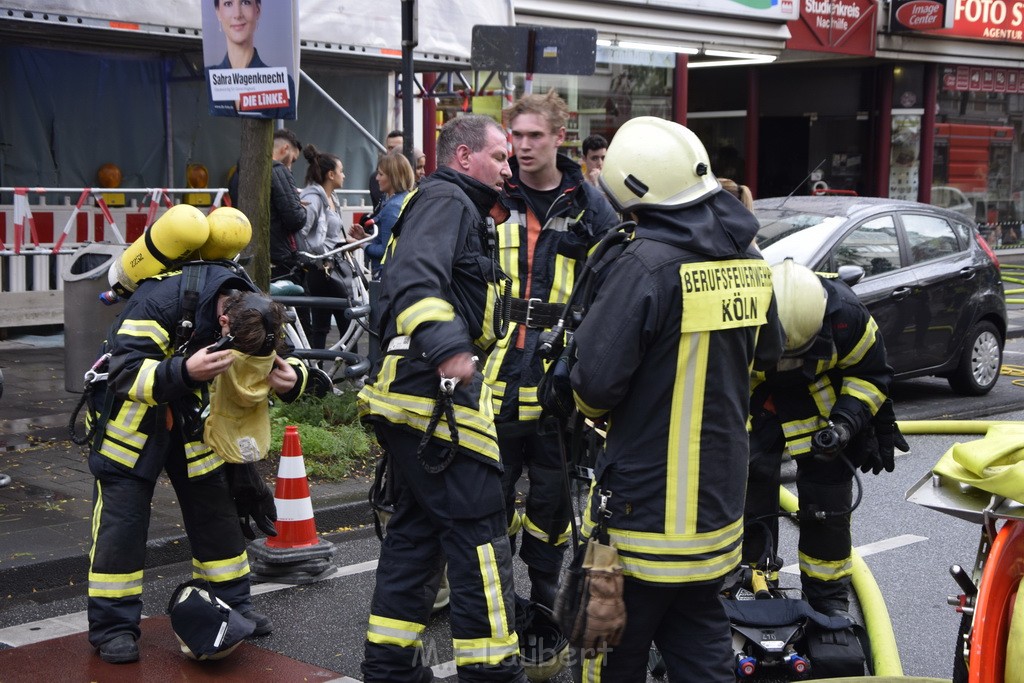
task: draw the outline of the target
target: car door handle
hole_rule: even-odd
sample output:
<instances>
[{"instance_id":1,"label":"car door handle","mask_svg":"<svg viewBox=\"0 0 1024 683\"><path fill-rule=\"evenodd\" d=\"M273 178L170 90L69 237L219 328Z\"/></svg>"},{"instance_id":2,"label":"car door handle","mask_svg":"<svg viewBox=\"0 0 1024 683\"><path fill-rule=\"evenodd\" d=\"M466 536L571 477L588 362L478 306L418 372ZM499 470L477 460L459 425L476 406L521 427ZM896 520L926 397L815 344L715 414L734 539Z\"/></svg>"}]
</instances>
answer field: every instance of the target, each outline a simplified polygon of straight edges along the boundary
<instances>
[{"instance_id":1,"label":"car door handle","mask_svg":"<svg viewBox=\"0 0 1024 683\"><path fill-rule=\"evenodd\" d=\"M968 266L960 269L959 274L963 279L967 280L971 279L975 276L976 272L976 268L972 266Z\"/></svg>"},{"instance_id":2,"label":"car door handle","mask_svg":"<svg viewBox=\"0 0 1024 683\"><path fill-rule=\"evenodd\" d=\"M896 300L901 300L905 298L910 295L911 291L911 287L901 287L896 289L891 292L890 297Z\"/></svg>"}]
</instances>

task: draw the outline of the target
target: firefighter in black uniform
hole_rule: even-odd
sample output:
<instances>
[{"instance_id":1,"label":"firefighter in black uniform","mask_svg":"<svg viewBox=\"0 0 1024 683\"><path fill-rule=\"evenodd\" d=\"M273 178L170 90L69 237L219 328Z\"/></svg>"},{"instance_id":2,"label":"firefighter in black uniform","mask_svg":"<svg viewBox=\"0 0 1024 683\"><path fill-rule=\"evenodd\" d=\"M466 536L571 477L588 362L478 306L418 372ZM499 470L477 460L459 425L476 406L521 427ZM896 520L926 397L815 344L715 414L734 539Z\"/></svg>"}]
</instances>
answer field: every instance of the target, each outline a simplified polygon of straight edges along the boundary
<instances>
[{"instance_id":1,"label":"firefighter in black uniform","mask_svg":"<svg viewBox=\"0 0 1024 683\"><path fill-rule=\"evenodd\" d=\"M202 440L201 412L208 404L207 384L235 362L231 350L208 350L230 326L231 317L243 310L224 313L229 291L259 292L243 271L209 263L198 267L193 281L177 270L142 281L114 325L107 347L110 354L106 398L97 408L97 433L89 457L94 484L93 540L88 591L89 640L105 662L122 663L137 661L146 542L152 496L160 470L166 470L177 495L193 556L193 577L208 580L214 594L256 624L255 636L271 633L271 620L253 610L245 543L238 516L251 512L261 530L271 534L276 513L272 494L250 464L228 464ZM276 358L268 379L270 386L285 402L296 399L306 387L307 371L298 360ZM187 279L194 284L195 306L189 313L184 303ZM267 327L266 338L275 347L283 331ZM191 317L194 330L190 337L181 333L184 319ZM261 310L270 300L253 293L252 305Z\"/></svg>"},{"instance_id":2,"label":"firefighter in black uniform","mask_svg":"<svg viewBox=\"0 0 1024 683\"><path fill-rule=\"evenodd\" d=\"M477 369L478 356L494 345L499 272L493 256L494 225L508 217L498 194L509 172L504 131L492 120L482 116L463 116L446 123L437 142L439 168L411 194L395 227L385 262L380 302L382 359L374 377L359 394L361 416L373 424L387 459L394 487L394 507L381 548L362 668L363 680L392 683L430 681L436 649L422 642L445 558L451 589L451 627L455 661L460 681L525 681L514 624L512 564L501 490L501 471L490 392Z\"/></svg>"},{"instance_id":3,"label":"firefighter in black uniform","mask_svg":"<svg viewBox=\"0 0 1024 683\"><path fill-rule=\"evenodd\" d=\"M783 453L788 453L797 463L797 489L802 513L798 549L802 588L811 607L829 616L847 614L849 585L853 573L850 522L854 466L877 472L893 469L894 414L888 396L893 376L876 323L848 285L841 281L823 278L788 258L773 268L773 284L786 337L785 355L772 370L752 373L750 464L746 512L748 524L744 545L744 562L763 565L766 558L774 558L777 545L780 466Z\"/></svg>"},{"instance_id":4,"label":"firefighter in black uniform","mask_svg":"<svg viewBox=\"0 0 1024 683\"><path fill-rule=\"evenodd\" d=\"M520 556L528 568L531 585L531 600L552 608L564 551L568 544L570 511L557 439L551 427L538 434L541 412L536 389L544 370L541 357L536 353L540 332L555 325L590 249L604 233L620 221L599 189L585 182L579 164L557 152L566 135L567 105L553 90L546 95L526 95L515 102L507 114L515 156L509 161L513 176L504 184L511 218L498 228L502 270L512 279L512 326L488 358L483 374L493 392L499 443L505 471L503 486L511 539L522 528ZM516 486L524 468L528 469L530 484L522 517L515 513Z\"/></svg>"},{"instance_id":5,"label":"firefighter in black uniform","mask_svg":"<svg viewBox=\"0 0 1024 683\"><path fill-rule=\"evenodd\" d=\"M746 432L750 367L770 367L782 353L781 329L773 302L770 269L751 244L759 225L735 198L720 189L701 141L684 126L653 117L638 117L621 126L610 146L599 182L622 213L633 213L637 221L634 239L605 270L594 301L575 334L577 351L571 379L577 405L586 416L608 419L606 448L596 463L594 490L609 491L607 529L623 569L626 625L620 645L583 662L583 681L644 681L651 641L661 650L671 680L734 683L730 624L718 597L724 578L740 562L748 443ZM599 495L592 495L583 531L592 532Z\"/></svg>"}]
</instances>

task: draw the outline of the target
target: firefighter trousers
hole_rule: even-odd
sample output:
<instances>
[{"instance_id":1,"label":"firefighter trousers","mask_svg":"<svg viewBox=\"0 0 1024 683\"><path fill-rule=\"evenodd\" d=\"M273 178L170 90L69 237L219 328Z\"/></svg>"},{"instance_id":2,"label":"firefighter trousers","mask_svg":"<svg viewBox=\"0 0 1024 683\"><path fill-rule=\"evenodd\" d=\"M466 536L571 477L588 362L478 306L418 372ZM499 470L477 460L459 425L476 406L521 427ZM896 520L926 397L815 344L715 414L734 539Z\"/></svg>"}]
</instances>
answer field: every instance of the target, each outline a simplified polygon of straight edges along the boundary
<instances>
[{"instance_id":1,"label":"firefighter trousers","mask_svg":"<svg viewBox=\"0 0 1024 683\"><path fill-rule=\"evenodd\" d=\"M502 483L507 523L512 528L518 482L525 468L529 474L529 489L526 497L519 556L528 567L532 585L531 600L552 608L565 551L568 546L571 505L567 493L558 438L553 425L547 433L539 431L544 425L539 421L527 421L516 423L498 425L498 443L505 471L502 477ZM509 539L515 552L515 534Z\"/></svg>"},{"instance_id":2,"label":"firefighter trousers","mask_svg":"<svg viewBox=\"0 0 1024 683\"><path fill-rule=\"evenodd\" d=\"M852 502L852 470L840 456L827 461L810 455L797 459L797 487L801 511L824 513L824 517L801 517L798 550L802 587L810 605L822 613L847 608L848 595L852 572L852 551L849 510ZM755 425L750 438L750 464L745 511L743 558L745 563L755 563L761 560L770 549L773 556L778 548L778 501L782 455L785 444L780 430L760 429Z\"/></svg>"},{"instance_id":3,"label":"firefighter trousers","mask_svg":"<svg viewBox=\"0 0 1024 683\"><path fill-rule=\"evenodd\" d=\"M593 658L584 658L588 653L577 652L582 672L576 679L586 683L644 683L647 679L648 655L652 641L658 647L668 671L668 679L674 683L735 683L731 634L731 627L719 597L723 581L694 584L655 585L626 577L623 594L627 618L626 626L620 645Z\"/></svg>"},{"instance_id":4,"label":"firefighter trousers","mask_svg":"<svg viewBox=\"0 0 1024 683\"><path fill-rule=\"evenodd\" d=\"M419 456L417 452L421 435L387 424L376 424L377 438L389 459L394 487L395 508L382 543L361 671L365 681L394 683L431 681L431 666L441 663L438 644L423 640L442 563L447 559L450 588L450 620L455 661L460 681L527 681L519 662L519 644L514 628L514 601L511 554L508 543L498 468L459 452L441 472L429 473L420 458L432 465L443 461L446 448L433 439Z\"/></svg>"},{"instance_id":5,"label":"firefighter trousers","mask_svg":"<svg viewBox=\"0 0 1024 683\"><path fill-rule=\"evenodd\" d=\"M155 482L137 476L92 451L89 461L94 478L93 538L89 576L88 601L89 640L96 647L126 632L139 639L142 609L143 574L151 506ZM215 595L243 613L252 609L248 563L237 513L222 466L206 476L189 479L186 469L184 451L179 440L173 440L164 465L177 496L193 557L193 577L208 580Z\"/></svg>"}]
</instances>

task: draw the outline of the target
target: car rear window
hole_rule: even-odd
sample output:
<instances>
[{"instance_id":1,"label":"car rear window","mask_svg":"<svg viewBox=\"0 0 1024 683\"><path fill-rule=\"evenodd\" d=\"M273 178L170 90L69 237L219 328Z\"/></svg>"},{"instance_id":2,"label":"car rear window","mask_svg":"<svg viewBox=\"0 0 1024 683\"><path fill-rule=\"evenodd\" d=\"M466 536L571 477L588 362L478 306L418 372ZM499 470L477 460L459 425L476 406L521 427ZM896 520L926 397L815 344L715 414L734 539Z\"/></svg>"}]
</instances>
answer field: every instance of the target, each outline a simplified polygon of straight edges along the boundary
<instances>
[{"instance_id":1,"label":"car rear window","mask_svg":"<svg viewBox=\"0 0 1024 683\"><path fill-rule=\"evenodd\" d=\"M957 236L949 222L940 217L918 214L906 213L901 216L910 249L911 264L915 264L958 253L961 248Z\"/></svg>"}]
</instances>

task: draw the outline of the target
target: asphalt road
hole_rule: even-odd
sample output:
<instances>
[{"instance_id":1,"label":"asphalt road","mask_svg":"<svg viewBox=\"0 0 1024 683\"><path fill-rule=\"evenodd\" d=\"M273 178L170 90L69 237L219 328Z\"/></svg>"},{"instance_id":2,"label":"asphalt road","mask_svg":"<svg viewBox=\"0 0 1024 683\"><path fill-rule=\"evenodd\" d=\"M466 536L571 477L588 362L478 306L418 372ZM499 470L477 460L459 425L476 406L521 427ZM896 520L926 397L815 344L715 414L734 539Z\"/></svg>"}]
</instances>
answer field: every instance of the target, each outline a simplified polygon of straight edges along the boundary
<instances>
[{"instance_id":1,"label":"asphalt road","mask_svg":"<svg viewBox=\"0 0 1024 683\"><path fill-rule=\"evenodd\" d=\"M959 592L947 571L952 563L973 566L980 530L969 523L905 502L905 494L953 443L978 437L909 436L910 452L899 457L895 473L864 477L864 501L854 516L854 542L873 573L887 602L905 675L949 678L959 617L946 602L947 595ZM379 545L370 528L327 537L336 543L338 570L333 578L297 588L265 583L255 589L257 607L273 618L276 628L272 635L257 642L260 646L357 679ZM965 398L954 395L943 380L925 379L898 384L895 394L899 419L956 418L1024 419L1024 388L1013 385L1010 377L1002 377L994 391L984 398ZM45 593L13 597L0 612L0 642L43 640L56 628L85 628L84 586L73 586ZM151 614L160 613L174 586L190 577L190 567L182 563L148 572L144 597ZM446 613L439 614L423 637L437 665L438 680L454 680ZM779 553L791 563L796 557L794 527L784 522ZM1010 340L1006 350L1006 364L1024 364L1024 340ZM527 582L524 567L518 565L517 582ZM569 681L567 674L553 680Z\"/></svg>"}]
</instances>

